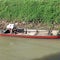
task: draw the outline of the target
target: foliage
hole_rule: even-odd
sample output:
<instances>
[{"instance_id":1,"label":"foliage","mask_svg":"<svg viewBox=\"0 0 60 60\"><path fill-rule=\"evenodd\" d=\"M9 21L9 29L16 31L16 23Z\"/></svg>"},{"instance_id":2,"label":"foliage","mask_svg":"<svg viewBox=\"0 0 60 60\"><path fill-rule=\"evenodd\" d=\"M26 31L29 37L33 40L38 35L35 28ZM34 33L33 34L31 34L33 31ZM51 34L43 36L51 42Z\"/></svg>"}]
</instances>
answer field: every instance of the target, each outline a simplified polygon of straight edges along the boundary
<instances>
[{"instance_id":1,"label":"foliage","mask_svg":"<svg viewBox=\"0 0 60 60\"><path fill-rule=\"evenodd\" d=\"M53 22L52 21L56 22L54 23L60 23L60 0L0 0L0 19L10 20L14 20L25 21L38 21L43 22L48 24Z\"/></svg>"}]
</instances>

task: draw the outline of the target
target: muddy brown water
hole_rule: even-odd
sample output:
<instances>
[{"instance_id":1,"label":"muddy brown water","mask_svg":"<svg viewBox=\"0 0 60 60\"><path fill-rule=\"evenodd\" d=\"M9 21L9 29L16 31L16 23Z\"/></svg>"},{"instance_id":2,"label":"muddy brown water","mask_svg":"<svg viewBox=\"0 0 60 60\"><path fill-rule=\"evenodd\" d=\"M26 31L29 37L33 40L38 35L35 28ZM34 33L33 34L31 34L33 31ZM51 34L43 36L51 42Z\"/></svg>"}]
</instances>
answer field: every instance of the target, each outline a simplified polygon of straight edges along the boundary
<instances>
[{"instance_id":1,"label":"muddy brown water","mask_svg":"<svg viewBox=\"0 0 60 60\"><path fill-rule=\"evenodd\" d=\"M60 39L54 39L56 40L52 39L28 39L24 38L12 37L0 37L0 60L60 60Z\"/></svg>"}]
</instances>

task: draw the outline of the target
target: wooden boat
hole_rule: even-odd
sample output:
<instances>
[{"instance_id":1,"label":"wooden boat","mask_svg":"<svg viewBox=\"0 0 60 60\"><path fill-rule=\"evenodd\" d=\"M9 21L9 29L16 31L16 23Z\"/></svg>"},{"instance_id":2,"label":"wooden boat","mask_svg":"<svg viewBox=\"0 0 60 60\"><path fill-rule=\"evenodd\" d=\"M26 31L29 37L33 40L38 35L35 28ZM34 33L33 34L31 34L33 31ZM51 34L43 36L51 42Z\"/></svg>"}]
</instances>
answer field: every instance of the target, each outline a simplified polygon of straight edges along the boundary
<instances>
[{"instance_id":1,"label":"wooden boat","mask_svg":"<svg viewBox=\"0 0 60 60\"><path fill-rule=\"evenodd\" d=\"M8 34L0 33L0 36L5 36L14 37L27 38L31 38L44 39L60 39L60 35L57 35L58 31L59 30L54 30L52 31L53 35L49 35L48 32L48 30L39 30L27 29L27 33L25 33L26 31L26 29L24 33L11 34L9 32ZM53 32L54 32L54 33L53 34Z\"/></svg>"}]
</instances>

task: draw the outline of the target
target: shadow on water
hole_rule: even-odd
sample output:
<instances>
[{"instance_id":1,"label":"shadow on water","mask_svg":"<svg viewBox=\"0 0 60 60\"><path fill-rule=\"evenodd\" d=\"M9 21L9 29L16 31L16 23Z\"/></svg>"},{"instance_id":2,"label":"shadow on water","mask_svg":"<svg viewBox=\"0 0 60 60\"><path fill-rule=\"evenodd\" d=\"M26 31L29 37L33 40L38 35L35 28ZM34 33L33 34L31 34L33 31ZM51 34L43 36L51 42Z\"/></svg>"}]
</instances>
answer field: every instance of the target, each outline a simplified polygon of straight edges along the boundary
<instances>
[{"instance_id":1,"label":"shadow on water","mask_svg":"<svg viewBox=\"0 0 60 60\"><path fill-rule=\"evenodd\" d=\"M57 54L53 54L46 56L45 56L41 58L36 58L31 60L60 60L60 53L55 53Z\"/></svg>"}]
</instances>

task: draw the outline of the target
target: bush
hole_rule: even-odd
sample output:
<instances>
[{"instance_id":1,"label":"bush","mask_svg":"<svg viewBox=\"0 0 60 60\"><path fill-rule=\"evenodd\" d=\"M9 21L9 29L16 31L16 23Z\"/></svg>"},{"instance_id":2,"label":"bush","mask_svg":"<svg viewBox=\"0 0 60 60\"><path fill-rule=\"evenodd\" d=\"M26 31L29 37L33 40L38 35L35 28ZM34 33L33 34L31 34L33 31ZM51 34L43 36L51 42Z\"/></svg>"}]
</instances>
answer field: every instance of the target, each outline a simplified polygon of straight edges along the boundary
<instances>
[{"instance_id":1,"label":"bush","mask_svg":"<svg viewBox=\"0 0 60 60\"><path fill-rule=\"evenodd\" d=\"M25 21L38 21L49 24L53 21L56 23L60 23L60 0L1 0L0 3L0 19L10 20L10 21L14 20Z\"/></svg>"}]
</instances>

